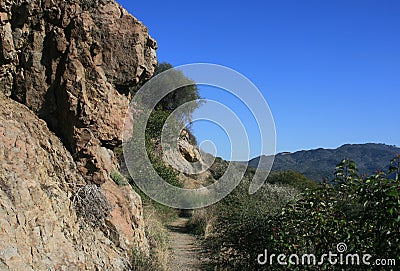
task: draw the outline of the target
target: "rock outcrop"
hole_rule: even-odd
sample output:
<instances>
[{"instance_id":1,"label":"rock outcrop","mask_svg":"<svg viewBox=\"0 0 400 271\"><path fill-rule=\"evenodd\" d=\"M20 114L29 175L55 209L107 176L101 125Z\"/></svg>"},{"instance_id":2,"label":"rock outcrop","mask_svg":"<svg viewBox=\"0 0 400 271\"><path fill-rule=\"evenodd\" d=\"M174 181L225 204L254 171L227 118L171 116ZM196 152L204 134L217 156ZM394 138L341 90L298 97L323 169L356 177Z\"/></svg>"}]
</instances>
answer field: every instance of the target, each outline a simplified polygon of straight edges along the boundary
<instances>
[{"instance_id":1,"label":"rock outcrop","mask_svg":"<svg viewBox=\"0 0 400 271\"><path fill-rule=\"evenodd\" d=\"M0 4L0 237L0 270L125 270L130 268L129 255L134 248L147 253L148 246L144 231L140 197L128 186L119 187L109 178L111 171L118 170L112 149L120 144L123 123L129 99L129 88L152 76L156 62L155 54L156 44L149 36L145 27L115 2L107 0L76 0L66 1L44 0L2 0ZM87 225L84 219L77 214L73 202L79 189L95 183L111 205L112 210L99 227Z\"/></svg>"},{"instance_id":2,"label":"rock outcrop","mask_svg":"<svg viewBox=\"0 0 400 271\"><path fill-rule=\"evenodd\" d=\"M95 270L103 266L107 270L124 270L130 267L128 251L134 247L146 248L146 240L144 236L140 199L133 191L129 191L131 199L125 197L126 191L119 193L119 188L111 181L105 183L103 193L111 199L110 204L114 207L104 229L90 227L77 217L72 202L77 189L85 186L86 182L80 173L71 155L56 136L49 131L46 124L25 107L9 99L0 98L0 187L0 270ZM116 227L132 223L125 232ZM119 195L119 202L113 201L115 195Z\"/></svg>"},{"instance_id":3,"label":"rock outcrop","mask_svg":"<svg viewBox=\"0 0 400 271\"><path fill-rule=\"evenodd\" d=\"M76 158L80 171L90 180L100 184L106 180L111 166L112 154L109 150L121 143L121 133L127 104L129 88L152 75L156 62L155 54L156 44L149 36L144 26L113 1L105 0L75 0L71 1L39 0L10 1L5 0L0 5L0 87L4 94L25 105L47 122L51 130L59 136L67 148Z\"/></svg>"},{"instance_id":4,"label":"rock outcrop","mask_svg":"<svg viewBox=\"0 0 400 271\"><path fill-rule=\"evenodd\" d=\"M167 166L177 169L179 173L178 177L185 189L195 189L207 186L215 181L212 177L212 173L208 170L213 163L215 159L213 156L204 152L200 151L198 147L191 142L191 135L187 130L183 129L177 141L177 145L174 147L164 149L162 153L162 159ZM192 175L196 175L196 179L192 179Z\"/></svg>"}]
</instances>

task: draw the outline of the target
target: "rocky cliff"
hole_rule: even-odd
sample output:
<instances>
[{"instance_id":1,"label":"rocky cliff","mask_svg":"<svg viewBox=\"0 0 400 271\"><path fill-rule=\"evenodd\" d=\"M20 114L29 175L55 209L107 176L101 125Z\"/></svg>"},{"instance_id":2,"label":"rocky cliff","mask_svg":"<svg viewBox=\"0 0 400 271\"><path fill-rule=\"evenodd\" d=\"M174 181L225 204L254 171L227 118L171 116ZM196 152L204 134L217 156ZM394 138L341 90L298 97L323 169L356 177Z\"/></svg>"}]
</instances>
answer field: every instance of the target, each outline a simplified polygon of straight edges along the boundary
<instances>
[{"instance_id":1,"label":"rocky cliff","mask_svg":"<svg viewBox=\"0 0 400 271\"><path fill-rule=\"evenodd\" d=\"M119 170L112 150L121 143L121 132L129 98L129 88L152 76L156 62L155 54L156 44L149 36L145 27L115 2L107 0L77 0L65 1L43 0L2 0L0 4L0 221L0 270L122 270L130 268L129 255L133 248L147 252L147 241L145 237L140 197L128 186L119 187L109 178L111 171ZM108 205L98 223L89 223L82 212L77 212L76 201L86 195L104 195Z\"/></svg>"}]
</instances>

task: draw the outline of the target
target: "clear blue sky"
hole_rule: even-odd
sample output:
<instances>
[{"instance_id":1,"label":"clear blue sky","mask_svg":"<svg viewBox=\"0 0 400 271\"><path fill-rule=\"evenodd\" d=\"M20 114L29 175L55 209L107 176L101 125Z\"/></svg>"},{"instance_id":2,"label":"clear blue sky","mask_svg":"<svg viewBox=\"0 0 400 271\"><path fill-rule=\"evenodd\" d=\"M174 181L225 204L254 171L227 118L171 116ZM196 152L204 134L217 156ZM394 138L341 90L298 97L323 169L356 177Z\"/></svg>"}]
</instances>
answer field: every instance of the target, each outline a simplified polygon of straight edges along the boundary
<instances>
[{"instance_id":1,"label":"clear blue sky","mask_svg":"<svg viewBox=\"0 0 400 271\"><path fill-rule=\"evenodd\" d=\"M236 70L249 78L262 92L270 107L275 120L277 136L277 152L319 148L335 148L345 143L356 143L377 142L400 146L400 1L396 0L258 0L236 1L219 0L187 1L158 1L118 0L126 9L148 27L150 35L156 39L159 47L157 54L160 62L166 61L175 66L197 62L206 62L220 64ZM199 140L214 139L218 149L218 155L228 159L229 149L222 138L212 138L213 128L205 129L204 123L193 128ZM213 100L215 93L203 88L200 95ZM253 146L250 156L257 156L257 146ZM260 144L255 139L253 145Z\"/></svg>"}]
</instances>

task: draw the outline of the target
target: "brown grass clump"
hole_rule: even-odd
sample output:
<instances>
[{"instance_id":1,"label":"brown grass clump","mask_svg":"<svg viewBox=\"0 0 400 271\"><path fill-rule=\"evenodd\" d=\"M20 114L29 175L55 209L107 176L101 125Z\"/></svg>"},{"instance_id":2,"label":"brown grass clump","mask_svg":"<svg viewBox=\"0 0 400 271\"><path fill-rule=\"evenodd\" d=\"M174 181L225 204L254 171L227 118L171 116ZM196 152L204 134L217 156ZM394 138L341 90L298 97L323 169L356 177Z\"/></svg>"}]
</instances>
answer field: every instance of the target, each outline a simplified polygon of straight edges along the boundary
<instances>
[{"instance_id":1,"label":"brown grass clump","mask_svg":"<svg viewBox=\"0 0 400 271\"><path fill-rule=\"evenodd\" d=\"M91 184L92 185L87 185L80 188L78 190L74 196L73 201L73 205L75 208L77 215L85 220L85 222L94 227L97 227L104 224L106 218L109 214L112 209L112 207L100 189L97 185Z\"/></svg>"}]
</instances>

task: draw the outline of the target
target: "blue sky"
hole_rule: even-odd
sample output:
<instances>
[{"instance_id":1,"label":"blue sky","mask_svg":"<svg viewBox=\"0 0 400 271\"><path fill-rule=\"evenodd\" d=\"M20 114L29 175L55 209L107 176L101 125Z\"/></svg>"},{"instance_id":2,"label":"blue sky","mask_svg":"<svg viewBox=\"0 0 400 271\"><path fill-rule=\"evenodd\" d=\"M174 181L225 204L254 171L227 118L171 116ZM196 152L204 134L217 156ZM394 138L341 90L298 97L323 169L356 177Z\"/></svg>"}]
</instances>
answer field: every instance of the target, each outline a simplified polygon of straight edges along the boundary
<instances>
[{"instance_id":1,"label":"blue sky","mask_svg":"<svg viewBox=\"0 0 400 271\"><path fill-rule=\"evenodd\" d=\"M269 105L275 121L277 140L277 152L319 148L335 148L346 143L357 143L376 142L400 146L399 106L400 96L400 0L288 0L270 1L266 0L228 1L207 0L199 1L146 1L118 0L126 9L148 27L150 35L156 39L159 47L157 54L160 62L166 61L175 66L199 62L215 63L229 67L245 75L259 88ZM218 128L200 122L194 125L194 131L200 142L209 138L215 142L218 155L229 159L229 149L227 137L217 132ZM216 100L223 95L206 88L200 88L202 97ZM250 157L260 155L259 139L250 139ZM239 105L237 111L242 121L252 123ZM225 97L222 101L234 105L235 101Z\"/></svg>"}]
</instances>

